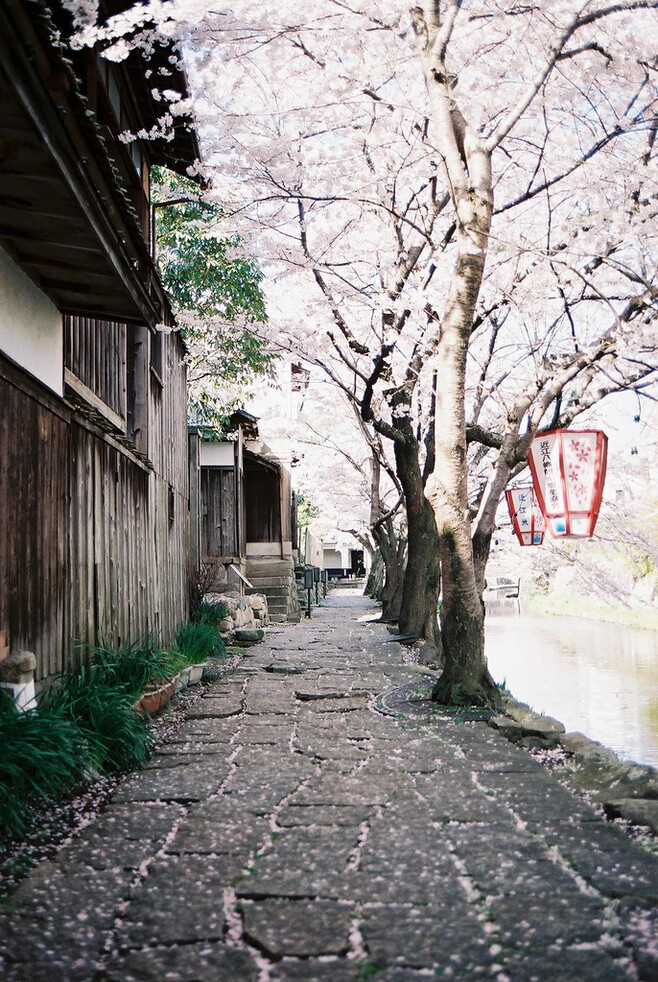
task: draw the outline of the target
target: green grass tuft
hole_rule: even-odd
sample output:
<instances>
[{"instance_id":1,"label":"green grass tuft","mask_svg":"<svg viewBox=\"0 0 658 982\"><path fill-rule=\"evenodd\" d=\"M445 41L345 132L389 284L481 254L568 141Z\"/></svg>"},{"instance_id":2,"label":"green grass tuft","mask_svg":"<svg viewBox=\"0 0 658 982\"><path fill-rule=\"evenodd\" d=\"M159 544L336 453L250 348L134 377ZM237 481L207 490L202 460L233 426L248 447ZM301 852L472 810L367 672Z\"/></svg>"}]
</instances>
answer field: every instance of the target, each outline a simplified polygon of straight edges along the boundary
<instances>
[{"instance_id":1,"label":"green grass tuft","mask_svg":"<svg viewBox=\"0 0 658 982\"><path fill-rule=\"evenodd\" d=\"M212 625L217 627L221 621L227 617L229 613L229 605L224 601L208 601L202 600L195 606L194 613L192 620L196 622L203 620Z\"/></svg>"},{"instance_id":2,"label":"green grass tuft","mask_svg":"<svg viewBox=\"0 0 658 982\"><path fill-rule=\"evenodd\" d=\"M178 625L175 636L176 646L176 651L185 658L185 664L197 664L203 662L210 657L224 657L226 653L225 645L215 626L203 618L197 622L188 621Z\"/></svg>"},{"instance_id":3,"label":"green grass tuft","mask_svg":"<svg viewBox=\"0 0 658 982\"><path fill-rule=\"evenodd\" d=\"M124 682L117 684L111 681L105 666L93 664L81 666L73 672L59 677L46 691L41 701L47 711L57 713L74 723L89 744L97 769L103 773L131 770L146 761L152 752L154 741L148 722L134 708L135 695Z\"/></svg>"},{"instance_id":4,"label":"green grass tuft","mask_svg":"<svg viewBox=\"0 0 658 982\"><path fill-rule=\"evenodd\" d=\"M1 839L7 841L22 835L34 813L35 805L54 801L80 782L92 778L94 771L94 757L88 740L68 716L57 709L41 710L33 709L22 712L16 708L13 699L7 692L0 690L0 832Z\"/></svg>"}]
</instances>

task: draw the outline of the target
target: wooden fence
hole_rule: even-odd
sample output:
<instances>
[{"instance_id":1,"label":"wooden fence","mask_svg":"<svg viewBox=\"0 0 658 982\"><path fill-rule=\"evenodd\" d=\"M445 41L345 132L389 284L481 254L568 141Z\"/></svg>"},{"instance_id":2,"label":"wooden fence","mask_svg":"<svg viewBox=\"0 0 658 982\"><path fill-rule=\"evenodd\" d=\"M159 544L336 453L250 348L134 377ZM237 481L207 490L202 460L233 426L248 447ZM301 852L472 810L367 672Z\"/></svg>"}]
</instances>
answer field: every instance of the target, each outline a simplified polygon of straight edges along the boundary
<instances>
[{"instance_id":1,"label":"wooden fence","mask_svg":"<svg viewBox=\"0 0 658 982\"><path fill-rule=\"evenodd\" d=\"M61 401L9 362L0 358L0 553L0 629L8 632L11 650L32 650L37 658L37 680L73 665L84 655L78 642L135 640L148 632L166 641L187 612L189 545L186 397L182 346L175 333L164 338L162 377L149 386L148 426L149 464L144 462L123 443L76 409Z\"/></svg>"}]
</instances>

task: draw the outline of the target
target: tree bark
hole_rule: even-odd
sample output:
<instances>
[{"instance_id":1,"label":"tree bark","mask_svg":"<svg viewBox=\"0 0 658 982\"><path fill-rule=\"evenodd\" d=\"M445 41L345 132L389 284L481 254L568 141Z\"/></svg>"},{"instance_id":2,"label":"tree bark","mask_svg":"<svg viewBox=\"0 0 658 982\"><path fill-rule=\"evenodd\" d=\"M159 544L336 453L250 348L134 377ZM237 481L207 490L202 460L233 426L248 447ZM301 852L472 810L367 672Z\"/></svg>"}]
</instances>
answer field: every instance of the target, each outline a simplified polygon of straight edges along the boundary
<instances>
[{"instance_id":1,"label":"tree bark","mask_svg":"<svg viewBox=\"0 0 658 982\"><path fill-rule=\"evenodd\" d=\"M418 446L409 421L404 441L395 441L396 470L404 491L408 526L407 562L404 578L399 619L400 633L414 635L425 641L421 657L423 661L442 662L442 647L437 618L437 609L440 581L439 539L433 510L425 495L419 461Z\"/></svg>"},{"instance_id":2,"label":"tree bark","mask_svg":"<svg viewBox=\"0 0 658 982\"><path fill-rule=\"evenodd\" d=\"M468 125L453 97L454 79L445 65L445 55L459 3L449 3L442 23L439 4L429 0L415 9L418 47L430 98L433 136L447 172L456 219L456 257L437 344L436 367L437 377L434 469L425 489L434 509L441 548L441 572L443 587L441 627L445 668L433 691L433 699L444 704L490 704L498 700L498 692L488 672L484 652L484 610L476 580L468 503L465 406L466 359L486 259L493 206L491 154L478 134Z\"/></svg>"},{"instance_id":3,"label":"tree bark","mask_svg":"<svg viewBox=\"0 0 658 982\"><path fill-rule=\"evenodd\" d=\"M387 522L375 525L372 530L372 534L379 549L385 568L385 575L384 584L381 594L382 609L381 620L387 623L397 622L400 614L404 576L404 563L405 543L396 533L390 518Z\"/></svg>"}]
</instances>

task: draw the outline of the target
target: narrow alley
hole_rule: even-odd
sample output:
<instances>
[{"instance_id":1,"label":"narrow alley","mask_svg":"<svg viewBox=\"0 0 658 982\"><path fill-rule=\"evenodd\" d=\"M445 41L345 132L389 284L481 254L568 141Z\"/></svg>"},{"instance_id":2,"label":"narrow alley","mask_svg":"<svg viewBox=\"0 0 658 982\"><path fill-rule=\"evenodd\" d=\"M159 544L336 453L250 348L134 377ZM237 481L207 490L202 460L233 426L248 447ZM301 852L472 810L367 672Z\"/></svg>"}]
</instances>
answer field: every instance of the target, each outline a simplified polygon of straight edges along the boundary
<instances>
[{"instance_id":1,"label":"narrow alley","mask_svg":"<svg viewBox=\"0 0 658 982\"><path fill-rule=\"evenodd\" d=\"M277 626L198 701L173 739L161 748L145 769L126 778L100 819L21 885L0 917L0 975L9 982L165 982L355 982L373 977L382 982L411 982L424 979L573 980L584 982L657 978L658 961L653 934L658 896L658 861L568 792L529 755L482 722L434 712L425 719L391 713L385 693L402 686L422 688L423 671L403 662L403 650L381 625L367 621L376 605L348 589L337 589L303 624Z\"/></svg>"}]
</instances>

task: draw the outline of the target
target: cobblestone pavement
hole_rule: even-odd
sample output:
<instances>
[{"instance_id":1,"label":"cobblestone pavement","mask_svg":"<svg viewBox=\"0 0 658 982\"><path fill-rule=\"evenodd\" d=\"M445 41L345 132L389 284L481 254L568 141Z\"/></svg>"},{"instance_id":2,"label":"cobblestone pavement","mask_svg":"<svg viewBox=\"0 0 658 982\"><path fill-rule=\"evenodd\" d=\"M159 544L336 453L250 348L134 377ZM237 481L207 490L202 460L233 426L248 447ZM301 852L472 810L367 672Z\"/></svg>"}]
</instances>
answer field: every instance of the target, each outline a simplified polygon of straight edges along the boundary
<instances>
[{"instance_id":1,"label":"cobblestone pavement","mask_svg":"<svg viewBox=\"0 0 658 982\"><path fill-rule=\"evenodd\" d=\"M308 623L277 627L195 705L176 737L143 770L126 778L98 821L20 886L0 918L0 976L10 982L147 982L354 982L374 978L379 982L409 982L426 979L597 980L657 979L658 861L564 789L530 757L484 723L437 717L429 722L383 715L373 708L373 696L419 677L382 626L358 620L373 604L346 590L334 592Z\"/></svg>"}]
</instances>

